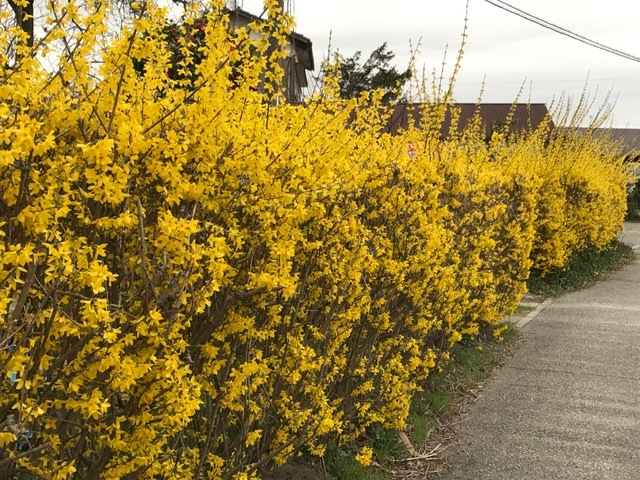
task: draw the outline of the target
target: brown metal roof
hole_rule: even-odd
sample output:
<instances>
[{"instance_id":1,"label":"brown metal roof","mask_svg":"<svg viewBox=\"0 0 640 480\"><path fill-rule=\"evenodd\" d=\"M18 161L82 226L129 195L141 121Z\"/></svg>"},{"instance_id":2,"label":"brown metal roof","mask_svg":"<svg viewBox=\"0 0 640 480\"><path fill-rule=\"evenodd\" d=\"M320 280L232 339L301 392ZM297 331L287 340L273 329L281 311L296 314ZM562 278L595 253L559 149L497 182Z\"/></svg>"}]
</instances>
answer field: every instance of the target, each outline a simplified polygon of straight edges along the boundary
<instances>
[{"instance_id":1,"label":"brown metal roof","mask_svg":"<svg viewBox=\"0 0 640 480\"><path fill-rule=\"evenodd\" d=\"M518 132L536 129L547 117L553 129L553 123L549 116L548 110L545 104L515 104L487 103L480 104L464 103L457 103L452 106L457 109L459 113L458 131L461 132L466 127L477 112L479 112L486 138L490 138L494 130L499 127L504 127L510 112L514 108L510 129L512 131ZM385 129L388 133L393 133L408 127L409 119L413 119L417 124L421 119L423 106L419 104L398 104L393 107L393 111ZM449 134L451 123L451 115L449 110L441 127L441 134L443 138Z\"/></svg>"},{"instance_id":2,"label":"brown metal roof","mask_svg":"<svg viewBox=\"0 0 640 480\"><path fill-rule=\"evenodd\" d=\"M616 142L619 142L626 154L635 156L640 154L640 129L607 128L599 128L595 130L594 135L602 135ZM575 128L578 133L588 131L585 128Z\"/></svg>"}]
</instances>

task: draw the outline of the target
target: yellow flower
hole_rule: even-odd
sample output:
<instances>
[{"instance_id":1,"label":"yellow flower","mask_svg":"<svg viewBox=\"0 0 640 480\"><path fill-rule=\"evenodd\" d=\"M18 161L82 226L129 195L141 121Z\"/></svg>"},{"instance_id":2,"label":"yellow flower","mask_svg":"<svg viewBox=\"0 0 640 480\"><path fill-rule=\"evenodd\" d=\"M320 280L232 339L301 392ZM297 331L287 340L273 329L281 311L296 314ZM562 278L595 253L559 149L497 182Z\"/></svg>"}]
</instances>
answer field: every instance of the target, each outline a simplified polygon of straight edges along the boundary
<instances>
[{"instance_id":1,"label":"yellow flower","mask_svg":"<svg viewBox=\"0 0 640 480\"><path fill-rule=\"evenodd\" d=\"M360 451L355 457L358 462L362 465L364 466L368 466L370 465L372 461L373 451L370 447L364 446Z\"/></svg>"}]
</instances>

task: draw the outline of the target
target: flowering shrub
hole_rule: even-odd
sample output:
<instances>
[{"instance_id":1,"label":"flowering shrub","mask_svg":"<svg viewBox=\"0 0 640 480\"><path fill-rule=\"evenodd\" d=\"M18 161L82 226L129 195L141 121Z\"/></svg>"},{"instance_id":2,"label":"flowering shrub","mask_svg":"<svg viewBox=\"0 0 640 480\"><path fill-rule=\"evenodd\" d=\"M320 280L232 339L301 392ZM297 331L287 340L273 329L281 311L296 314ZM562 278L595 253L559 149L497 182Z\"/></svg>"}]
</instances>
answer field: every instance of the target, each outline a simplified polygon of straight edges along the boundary
<instances>
[{"instance_id":1,"label":"flowering shrub","mask_svg":"<svg viewBox=\"0 0 640 480\"><path fill-rule=\"evenodd\" d=\"M48 4L46 36L30 52L20 32L11 26L1 35L0 102L0 468L3 477L247 479L303 450L321 455L328 438L350 441L374 422L400 428L405 421L411 396L431 370L447 360L451 346L485 322L494 324L517 306L531 265L544 269L560 265L572 251L589 246L604 247L622 226L625 180L617 160L596 142L559 135L547 142L547 132L485 143L474 128L443 144L437 139L443 110L434 106L424 122L394 136L380 134L384 119L377 92L359 100L339 100L335 81L305 107L273 103L269 81L260 93L252 86L278 78L277 49L268 60L269 40L237 31L237 48L230 50L222 1L209 4L201 57L192 71L193 49L183 45L180 77L168 78L167 71L176 60L165 40L166 12L152 2L135 2L131 24L117 32L108 32L109 2L80 4L68 0ZM40 60L56 53L54 70L42 67ZM269 22L255 28L271 29L282 43L286 36ZM187 10L185 25L201 17L201 12ZM243 84L233 75L241 67Z\"/></svg>"},{"instance_id":2,"label":"flowering shrub","mask_svg":"<svg viewBox=\"0 0 640 480\"><path fill-rule=\"evenodd\" d=\"M535 225L537 232L532 256L534 267L543 272L562 267L573 253L592 247L604 249L619 232L626 212L626 186L629 181L621 158L613 153L613 146L603 141L598 141L586 135L580 136L569 130L560 130L553 135L549 144L544 150L544 161L537 160L532 167L542 180L537 210L538 220Z\"/></svg>"}]
</instances>

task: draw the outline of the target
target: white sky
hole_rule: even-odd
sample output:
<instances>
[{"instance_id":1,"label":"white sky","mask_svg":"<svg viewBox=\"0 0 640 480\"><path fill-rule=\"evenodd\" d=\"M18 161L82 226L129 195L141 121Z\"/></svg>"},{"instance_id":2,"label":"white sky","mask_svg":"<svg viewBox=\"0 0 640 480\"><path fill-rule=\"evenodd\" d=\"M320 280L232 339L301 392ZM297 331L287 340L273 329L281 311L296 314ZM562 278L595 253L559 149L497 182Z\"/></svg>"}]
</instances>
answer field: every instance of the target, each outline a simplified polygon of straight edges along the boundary
<instances>
[{"instance_id":1,"label":"white sky","mask_svg":"<svg viewBox=\"0 0 640 480\"><path fill-rule=\"evenodd\" d=\"M455 93L458 102L476 102L484 76L487 81L482 101L512 103L525 80L526 84L521 100L549 105L564 92L577 100L588 78L587 90L599 105L610 90L616 103L611 123L616 127L640 128L640 64L588 46L543 28L493 6L483 0L470 0L468 23L468 41ZM445 49L448 44L447 73L451 70L463 31L465 0L295 0L296 31L312 39L317 68L326 52L330 32L332 32L332 47L347 56L360 49L365 59L372 50L386 41L396 56L398 69L405 67L409 59L410 43L416 44L421 38L421 53L417 63L421 69L424 64L428 72L440 70ZM506 0L512 5L588 38L635 56L640 56L640 2L632 0ZM260 13L262 0L244 0L242 7L254 13Z\"/></svg>"}]
</instances>

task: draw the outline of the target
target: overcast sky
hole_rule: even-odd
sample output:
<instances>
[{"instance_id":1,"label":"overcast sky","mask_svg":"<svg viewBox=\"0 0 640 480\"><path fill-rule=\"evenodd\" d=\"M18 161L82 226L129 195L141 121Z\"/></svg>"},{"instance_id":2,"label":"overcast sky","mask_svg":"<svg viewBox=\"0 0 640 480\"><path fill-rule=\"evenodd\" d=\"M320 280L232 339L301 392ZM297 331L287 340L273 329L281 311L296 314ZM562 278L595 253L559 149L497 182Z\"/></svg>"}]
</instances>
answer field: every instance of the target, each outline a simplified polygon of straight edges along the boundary
<instances>
[{"instance_id":1,"label":"overcast sky","mask_svg":"<svg viewBox=\"0 0 640 480\"><path fill-rule=\"evenodd\" d=\"M526 80L522 100L549 105L564 92L577 100L589 76L587 89L600 105L610 90L616 102L611 123L616 127L640 128L640 64L588 46L543 28L502 10L482 0L470 0L468 20L468 39L461 72L458 78L455 96L458 102L476 102L484 76L486 80L483 102L511 103ZM405 67L409 59L410 43L416 44L421 38L421 54L416 63L430 72L435 68L440 71L445 49L448 45L447 72L452 68L463 30L466 0L294 0L294 12L297 23L296 31L312 39L317 68L326 52L329 36L332 31L332 47L347 56L361 49L365 58L375 48L386 41L395 54L399 69ZM635 56L640 56L640 2L629 0L506 0L512 5L588 38ZM259 13L262 0L244 0L243 5L246 10Z\"/></svg>"}]
</instances>

